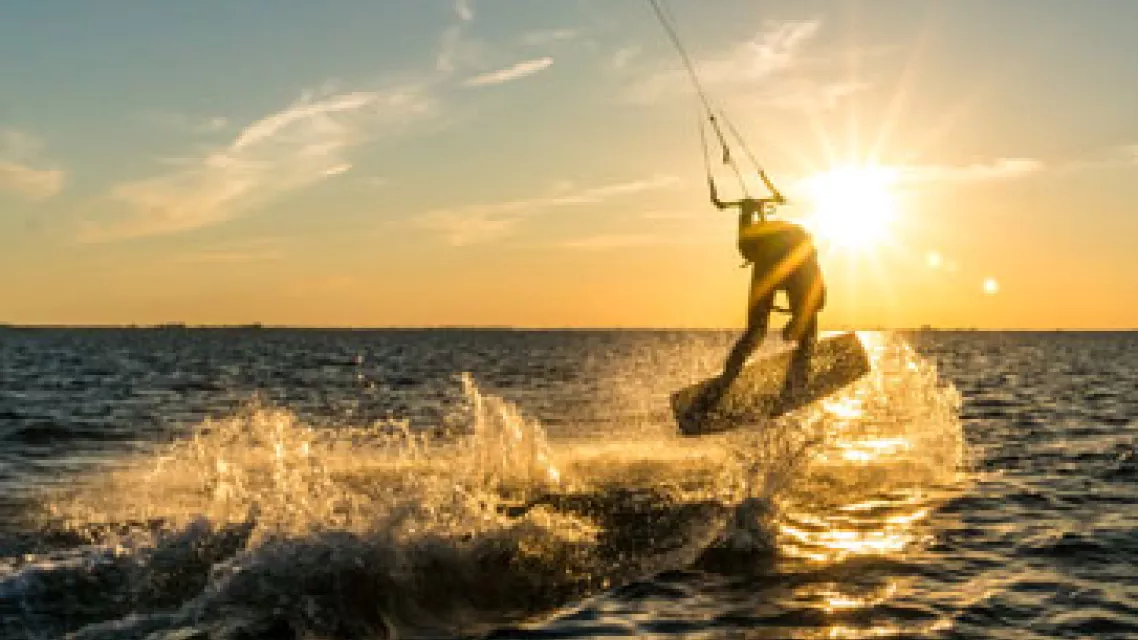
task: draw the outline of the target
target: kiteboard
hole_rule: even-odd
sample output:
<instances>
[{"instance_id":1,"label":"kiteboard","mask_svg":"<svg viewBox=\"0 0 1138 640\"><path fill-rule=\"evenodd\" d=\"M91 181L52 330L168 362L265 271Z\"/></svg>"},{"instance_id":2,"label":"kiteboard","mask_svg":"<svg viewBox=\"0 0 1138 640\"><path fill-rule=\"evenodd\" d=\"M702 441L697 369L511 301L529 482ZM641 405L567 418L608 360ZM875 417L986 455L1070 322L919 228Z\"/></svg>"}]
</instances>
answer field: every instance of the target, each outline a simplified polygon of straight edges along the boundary
<instances>
[{"instance_id":1,"label":"kiteboard","mask_svg":"<svg viewBox=\"0 0 1138 640\"><path fill-rule=\"evenodd\" d=\"M787 376L792 363L793 350L788 350L748 364L732 382L714 406L701 406L707 404L706 394L711 393L721 383L717 377L693 384L671 394L671 406L681 434L695 436L724 432L746 424L754 424L783 414L823 398L855 381L870 370L869 359L862 343L854 333L843 333L820 340L815 346L806 369L805 381L785 389Z\"/></svg>"}]
</instances>

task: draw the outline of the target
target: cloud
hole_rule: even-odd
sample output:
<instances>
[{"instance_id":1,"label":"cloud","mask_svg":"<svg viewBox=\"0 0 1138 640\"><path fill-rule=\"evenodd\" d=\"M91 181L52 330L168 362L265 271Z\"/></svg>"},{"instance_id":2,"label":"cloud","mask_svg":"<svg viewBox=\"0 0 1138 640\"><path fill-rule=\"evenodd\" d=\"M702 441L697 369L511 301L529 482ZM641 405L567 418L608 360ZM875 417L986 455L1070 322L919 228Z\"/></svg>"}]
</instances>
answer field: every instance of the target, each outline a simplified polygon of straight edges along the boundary
<instances>
[{"instance_id":1,"label":"cloud","mask_svg":"<svg viewBox=\"0 0 1138 640\"><path fill-rule=\"evenodd\" d=\"M863 171L872 174L865 177L878 180L893 186L921 188L931 186L973 184L1023 178L1043 172L1057 170L1057 166L1049 166L1040 160L1029 158L1002 158L991 161L957 165L943 164L899 164L875 165L871 168L852 171L849 177L857 179ZM797 196L808 197L819 175L800 177L789 185L789 191Z\"/></svg>"},{"instance_id":2,"label":"cloud","mask_svg":"<svg viewBox=\"0 0 1138 640\"><path fill-rule=\"evenodd\" d=\"M566 28L534 31L523 35L521 42L525 45L530 46L542 46L564 41L572 40L578 37L579 33L576 29Z\"/></svg>"},{"instance_id":3,"label":"cloud","mask_svg":"<svg viewBox=\"0 0 1138 640\"><path fill-rule=\"evenodd\" d=\"M613 70L617 71L625 69L636 58L642 54L642 48L638 45L630 45L621 48L614 52L609 61L609 67Z\"/></svg>"},{"instance_id":4,"label":"cloud","mask_svg":"<svg viewBox=\"0 0 1138 640\"><path fill-rule=\"evenodd\" d=\"M25 132L13 129L0 129L0 157L15 161L26 161L40 155L44 145L38 137Z\"/></svg>"},{"instance_id":5,"label":"cloud","mask_svg":"<svg viewBox=\"0 0 1138 640\"><path fill-rule=\"evenodd\" d=\"M987 163L977 163L965 165L910 165L896 167L898 180L904 182L971 182L1018 178L1043 171L1047 166L1040 160L1028 158L1003 158Z\"/></svg>"},{"instance_id":6,"label":"cloud","mask_svg":"<svg viewBox=\"0 0 1138 640\"><path fill-rule=\"evenodd\" d=\"M225 128L228 124L228 119L221 116L214 116L203 121L199 126L200 130L207 131L216 131Z\"/></svg>"},{"instance_id":7,"label":"cloud","mask_svg":"<svg viewBox=\"0 0 1138 640\"><path fill-rule=\"evenodd\" d=\"M57 169L37 169L14 162L0 160L0 190L12 192L29 200L42 200L50 198L61 191L64 183L64 173Z\"/></svg>"},{"instance_id":8,"label":"cloud","mask_svg":"<svg viewBox=\"0 0 1138 640\"><path fill-rule=\"evenodd\" d=\"M42 160L42 142L36 137L27 133L10 129L0 129L0 191L7 191L29 200L44 200L52 197L62 190L66 174L60 169L44 165L49 164Z\"/></svg>"},{"instance_id":9,"label":"cloud","mask_svg":"<svg viewBox=\"0 0 1138 640\"><path fill-rule=\"evenodd\" d=\"M454 61L456 53L456 49L461 35L461 28L457 26L452 26L445 30L441 36L439 50L436 56L436 69L441 72L450 72L454 70Z\"/></svg>"},{"instance_id":10,"label":"cloud","mask_svg":"<svg viewBox=\"0 0 1138 640\"><path fill-rule=\"evenodd\" d=\"M328 130L336 128L336 124L329 118L338 114L357 111L374 103L380 96L370 92L353 92L332 97L314 102L305 98L286 109L266 117L252 124L241 131L233 143L231 149L237 151L257 146L273 139L292 126L300 137L312 132L293 125L313 125L314 129L324 128Z\"/></svg>"},{"instance_id":11,"label":"cloud","mask_svg":"<svg viewBox=\"0 0 1138 640\"><path fill-rule=\"evenodd\" d=\"M796 78L780 82L776 88L762 95L756 97L757 100L774 107L791 110L819 111L833 109L841 100L870 87L869 83L857 81L845 81L819 82L803 78Z\"/></svg>"},{"instance_id":12,"label":"cloud","mask_svg":"<svg viewBox=\"0 0 1138 640\"><path fill-rule=\"evenodd\" d=\"M585 237L562 243L561 247L578 250L595 251L608 250L650 245L671 244L675 240L654 235L640 234L609 234Z\"/></svg>"},{"instance_id":13,"label":"cloud","mask_svg":"<svg viewBox=\"0 0 1138 640\"><path fill-rule=\"evenodd\" d=\"M229 144L192 159L173 172L112 187L110 200L127 206L126 214L103 224L88 224L81 233L82 240L101 241L176 233L221 223L282 195L309 186L350 169L346 156L350 149L381 136L398 132L409 123L432 115L435 107L433 99L414 86L383 91L343 93L318 97L308 94L288 107L247 125Z\"/></svg>"},{"instance_id":14,"label":"cloud","mask_svg":"<svg viewBox=\"0 0 1138 640\"><path fill-rule=\"evenodd\" d=\"M214 264L225 265L279 260L285 258L284 243L281 238L259 238L183 254L175 256L176 262L191 264Z\"/></svg>"},{"instance_id":15,"label":"cloud","mask_svg":"<svg viewBox=\"0 0 1138 640\"><path fill-rule=\"evenodd\" d=\"M465 22L473 21L474 15L470 0L456 0L454 8L455 12L459 19Z\"/></svg>"},{"instance_id":16,"label":"cloud","mask_svg":"<svg viewBox=\"0 0 1138 640\"><path fill-rule=\"evenodd\" d=\"M343 174L351 170L352 166L351 164L346 162L330 167L323 171L323 175L329 177Z\"/></svg>"},{"instance_id":17,"label":"cloud","mask_svg":"<svg viewBox=\"0 0 1138 640\"><path fill-rule=\"evenodd\" d=\"M764 80L791 67L805 46L815 38L821 27L820 20L800 21L766 21L763 30L752 39L719 56L696 62L700 80L706 86L721 84L740 85ZM628 88L627 97L632 102L653 102L675 93L693 90L686 71L680 67L656 73L639 82L634 83Z\"/></svg>"},{"instance_id":18,"label":"cloud","mask_svg":"<svg viewBox=\"0 0 1138 640\"><path fill-rule=\"evenodd\" d=\"M535 59L519 62L509 67L468 78L463 84L469 87L476 87L497 85L523 78L545 70L553 64L553 59L549 57L543 57Z\"/></svg>"},{"instance_id":19,"label":"cloud","mask_svg":"<svg viewBox=\"0 0 1138 640\"><path fill-rule=\"evenodd\" d=\"M481 41L464 36L465 31L462 25L454 25L446 29L441 36L438 50L436 54L435 65L436 70L444 74L450 74L460 69L468 69L486 65L488 60L491 56L491 48Z\"/></svg>"},{"instance_id":20,"label":"cloud","mask_svg":"<svg viewBox=\"0 0 1138 640\"><path fill-rule=\"evenodd\" d=\"M690 220L700 218L705 218L707 214L703 211L689 210L655 210L642 213L641 217L646 220L661 221Z\"/></svg>"},{"instance_id":21,"label":"cloud","mask_svg":"<svg viewBox=\"0 0 1138 640\"><path fill-rule=\"evenodd\" d=\"M605 185L573 191L563 191L550 196L434 210L423 215L419 221L421 226L440 233L451 245L466 245L489 241L508 235L517 224L526 217L548 209L601 203L613 198L670 187L680 183L677 178L668 175L646 179Z\"/></svg>"},{"instance_id":22,"label":"cloud","mask_svg":"<svg viewBox=\"0 0 1138 640\"><path fill-rule=\"evenodd\" d=\"M449 74L461 67L470 67L482 64L487 57L488 46L484 43L477 40L466 37L468 26L474 16L469 3L459 0L454 7L460 21L446 28L440 37L435 63L436 71Z\"/></svg>"},{"instance_id":23,"label":"cloud","mask_svg":"<svg viewBox=\"0 0 1138 640\"><path fill-rule=\"evenodd\" d=\"M442 234L447 242L454 246L464 246L491 241L508 235L520 218L513 216L494 217L490 214L478 214L462 215L457 212L439 212L429 213L423 220L422 226Z\"/></svg>"},{"instance_id":24,"label":"cloud","mask_svg":"<svg viewBox=\"0 0 1138 640\"><path fill-rule=\"evenodd\" d=\"M741 71L746 78L763 78L774 72L790 67L803 45L815 38L822 24L817 20L802 21L766 22L766 29L757 39L746 43L734 52L734 55L726 59L712 62L708 72L712 78L727 79L737 77Z\"/></svg>"},{"instance_id":25,"label":"cloud","mask_svg":"<svg viewBox=\"0 0 1138 640\"><path fill-rule=\"evenodd\" d=\"M142 119L153 126L185 132L196 133L211 133L220 131L229 125L229 120L223 116L199 117L173 112L146 112L141 115Z\"/></svg>"},{"instance_id":26,"label":"cloud","mask_svg":"<svg viewBox=\"0 0 1138 640\"><path fill-rule=\"evenodd\" d=\"M1069 160L1050 164L1047 168L1053 171L1081 171L1125 167L1138 165L1138 144L1123 144L1109 147L1082 158Z\"/></svg>"}]
</instances>

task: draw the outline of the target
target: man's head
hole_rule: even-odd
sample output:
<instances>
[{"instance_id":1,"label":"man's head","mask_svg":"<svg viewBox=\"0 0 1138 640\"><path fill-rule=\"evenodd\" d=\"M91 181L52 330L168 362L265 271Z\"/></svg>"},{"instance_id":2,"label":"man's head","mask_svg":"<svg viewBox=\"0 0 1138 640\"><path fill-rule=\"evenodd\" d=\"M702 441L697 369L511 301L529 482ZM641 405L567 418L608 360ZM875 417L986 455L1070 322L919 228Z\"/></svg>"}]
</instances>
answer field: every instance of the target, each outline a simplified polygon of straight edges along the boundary
<instances>
[{"instance_id":1,"label":"man's head","mask_svg":"<svg viewBox=\"0 0 1138 640\"><path fill-rule=\"evenodd\" d=\"M775 213L775 202L769 199L744 198L740 203L740 210L743 215L762 221L767 217Z\"/></svg>"}]
</instances>

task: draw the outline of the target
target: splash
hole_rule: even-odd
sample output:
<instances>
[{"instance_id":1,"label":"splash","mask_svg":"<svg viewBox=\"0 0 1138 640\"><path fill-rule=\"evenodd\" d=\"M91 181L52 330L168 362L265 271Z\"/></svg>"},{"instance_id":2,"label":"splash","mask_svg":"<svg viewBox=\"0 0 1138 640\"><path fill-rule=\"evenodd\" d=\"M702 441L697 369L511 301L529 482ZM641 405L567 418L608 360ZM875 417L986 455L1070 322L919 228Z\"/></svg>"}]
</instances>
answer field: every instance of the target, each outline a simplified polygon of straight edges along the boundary
<instances>
[{"instance_id":1,"label":"splash","mask_svg":"<svg viewBox=\"0 0 1138 640\"><path fill-rule=\"evenodd\" d=\"M561 474L553 464L548 439L539 422L525 418L514 405L494 396L481 394L469 372L460 376L464 393L473 410L473 433L468 446L475 458L475 469L483 482L491 485L505 483L530 487L559 482Z\"/></svg>"},{"instance_id":2,"label":"splash","mask_svg":"<svg viewBox=\"0 0 1138 640\"><path fill-rule=\"evenodd\" d=\"M813 426L807 463L796 467L792 483L781 477L777 528L781 539L780 550L787 555L818 562L835 562L854 556L897 556L917 548L923 539L922 526L944 495L959 488L966 460L962 427L959 417L961 398L956 388L939 380L935 367L899 338L877 334L861 334L871 361L871 373L854 385L790 418Z\"/></svg>"},{"instance_id":3,"label":"splash","mask_svg":"<svg viewBox=\"0 0 1138 640\"><path fill-rule=\"evenodd\" d=\"M105 615L147 614L110 627L91 625L91 637L112 637L149 626L233 624L254 630L272 624L318 634L381 635L393 630L442 634L476 628L482 618L498 620L544 608L690 557L688 528L706 529L709 518L692 516L717 506L679 504L663 492L608 492L578 477L576 494L560 490L565 481L542 425L505 400L480 391L470 375L462 375L460 411L467 416L465 432L454 438L416 430L404 422L385 421L364 427L327 429L305 424L292 412L254 402L230 417L205 421L189 436L103 476L51 504L51 525L82 534L92 545L74 565L47 560L24 567L19 589L26 608L48 610L78 575L101 586L88 594ZM669 516L675 520L674 530L663 534L652 527ZM160 614L153 608L180 602L177 615ZM629 532L629 513L644 517Z\"/></svg>"},{"instance_id":4,"label":"splash","mask_svg":"<svg viewBox=\"0 0 1138 640\"><path fill-rule=\"evenodd\" d=\"M821 446L815 458L816 468L842 468L845 478L886 470L889 478L878 478L887 486L955 482L966 459L960 417L961 396L955 387L940 380L935 367L916 353L911 346L899 338L866 333L862 337L871 361L871 374L839 395L821 402L817 409L825 423Z\"/></svg>"},{"instance_id":5,"label":"splash","mask_svg":"<svg viewBox=\"0 0 1138 640\"><path fill-rule=\"evenodd\" d=\"M364 427L319 428L302 423L292 412L254 401L231 417L206 420L190 436L107 475L73 498L52 504L52 514L75 526L96 522L161 521L178 527L201 518L220 524L256 523L254 537L299 536L326 531L370 532L380 520L388 527L395 518L409 531L439 530L463 532L486 521L495 511L506 488L524 494L555 484L560 478L544 431L539 422L526 419L512 403L480 393L469 373L460 377L469 415L467 435L453 441L415 430L405 421L383 421Z\"/></svg>"},{"instance_id":6,"label":"splash","mask_svg":"<svg viewBox=\"0 0 1138 640\"><path fill-rule=\"evenodd\" d=\"M685 439L640 430L591 442L551 442L542 425L502 398L483 392L469 373L458 377L461 433L446 436L396 420L334 430L305 423L287 410L255 402L231 416L206 421L185 438L135 460L52 503L51 522L85 536L92 546L72 565L30 563L19 570L25 607L45 606L79 576L96 577L92 609L120 619L117 628L89 625L90 637L116 637L127 624L142 638L144 628L226 629L273 635L274 626L313 634L358 636L421 633L443 635L540 611L605 588L663 570L687 567L717 555L731 571L773 552L828 561L858 553L897 554L914 545L931 504L924 497L930 486L950 481L962 458L955 390L939 383L934 369L899 339L867 336L873 372L837 395L771 422L720 437Z\"/></svg>"}]
</instances>

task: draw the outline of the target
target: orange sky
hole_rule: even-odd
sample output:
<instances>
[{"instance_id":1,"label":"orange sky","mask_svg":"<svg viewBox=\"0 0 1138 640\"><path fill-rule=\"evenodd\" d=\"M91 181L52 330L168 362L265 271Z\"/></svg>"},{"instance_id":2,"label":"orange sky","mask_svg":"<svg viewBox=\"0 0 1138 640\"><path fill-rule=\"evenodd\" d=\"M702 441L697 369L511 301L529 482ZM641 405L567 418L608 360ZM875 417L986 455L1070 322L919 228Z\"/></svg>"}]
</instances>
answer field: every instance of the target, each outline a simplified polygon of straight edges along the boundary
<instances>
[{"instance_id":1,"label":"orange sky","mask_svg":"<svg viewBox=\"0 0 1138 640\"><path fill-rule=\"evenodd\" d=\"M371 3L220 15L203 6L202 20L163 30L177 16L158 6L110 21L93 5L75 19L96 31L84 40L36 6L23 7L0 27L0 59L23 60L0 120L0 322L20 324L242 324L329 326L740 327L749 279L735 251L733 216L709 206L700 155L695 97L670 45L644 5L595 2L524 8L502 3L441 1L381 6ZM797 220L816 218L820 206L808 180L835 168L879 166L896 178L886 187L895 214L880 241L849 249L820 238L829 294L824 327L1137 328L1138 238L1138 77L1133 72L1138 4L1093 1L1094 10L1059 2L914 2L896 6L854 2L818 4L737 1L717 3L714 13L676 2L673 10L710 95L726 109L791 203L782 213ZM857 198L839 196L836 214L866 219ZM728 170L715 167L726 196L735 196ZM1034 18L1033 29L1021 29L1024 11Z\"/></svg>"}]
</instances>

